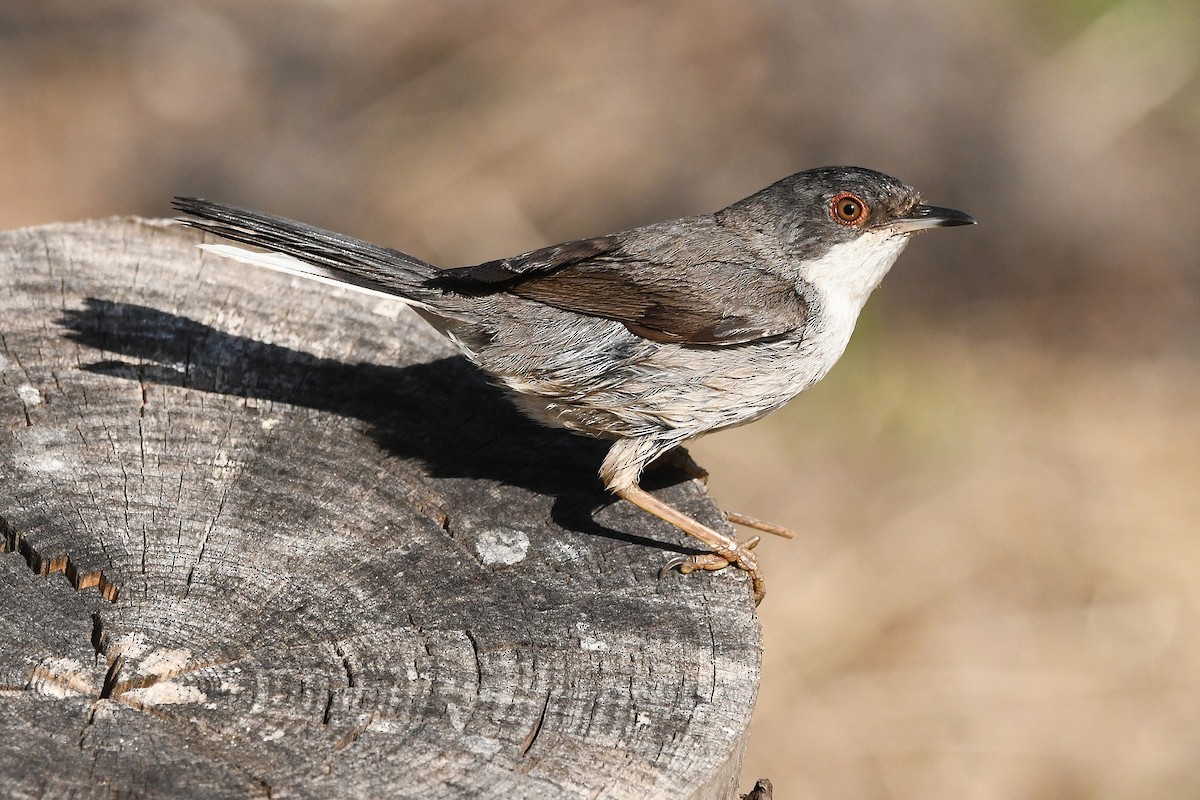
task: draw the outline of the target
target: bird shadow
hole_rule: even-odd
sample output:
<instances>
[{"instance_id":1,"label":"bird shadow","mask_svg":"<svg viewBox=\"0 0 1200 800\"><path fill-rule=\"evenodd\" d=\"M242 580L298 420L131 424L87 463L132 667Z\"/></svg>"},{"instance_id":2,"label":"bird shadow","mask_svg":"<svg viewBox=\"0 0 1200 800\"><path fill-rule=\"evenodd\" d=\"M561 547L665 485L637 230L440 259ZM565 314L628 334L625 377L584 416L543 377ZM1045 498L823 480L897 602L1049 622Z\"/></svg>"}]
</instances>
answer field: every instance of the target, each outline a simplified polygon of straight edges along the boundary
<instances>
[{"instance_id":1,"label":"bird shadow","mask_svg":"<svg viewBox=\"0 0 1200 800\"><path fill-rule=\"evenodd\" d=\"M371 439L388 454L419 459L432 477L488 479L554 497L551 514L555 523L568 530L683 553L700 551L608 528L594 520L594 513L616 500L598 481L597 472L608 443L536 424L524 417L464 356L454 356L403 366L343 362L225 332L187 317L140 305L87 297L84 308L64 311L58 323L67 329L66 338L84 347L122 356L81 363L82 369L92 373L213 393L295 405L362 420ZM659 489L687 479L673 466L648 472L642 486Z\"/></svg>"}]
</instances>

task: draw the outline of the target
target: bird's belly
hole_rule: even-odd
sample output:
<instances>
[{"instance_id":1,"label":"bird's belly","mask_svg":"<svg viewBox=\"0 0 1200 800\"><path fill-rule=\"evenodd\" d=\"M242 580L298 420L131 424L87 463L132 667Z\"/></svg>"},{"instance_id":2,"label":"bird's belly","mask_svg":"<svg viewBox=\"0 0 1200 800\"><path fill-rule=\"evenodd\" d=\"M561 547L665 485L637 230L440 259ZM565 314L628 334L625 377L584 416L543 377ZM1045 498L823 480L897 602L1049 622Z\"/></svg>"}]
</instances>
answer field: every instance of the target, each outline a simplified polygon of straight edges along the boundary
<instances>
[{"instance_id":1,"label":"bird's belly","mask_svg":"<svg viewBox=\"0 0 1200 800\"><path fill-rule=\"evenodd\" d=\"M682 439L751 422L778 408L823 376L831 364L812 342L782 341L731 348L692 348L657 344L642 358L614 364L602 373L592 373L582 380L568 369L543 374L495 375L526 414L544 423L606 438L622 438L676 432Z\"/></svg>"},{"instance_id":2,"label":"bird's belly","mask_svg":"<svg viewBox=\"0 0 1200 800\"><path fill-rule=\"evenodd\" d=\"M819 315L820 321L781 339L726 347L701 347L655 342L635 335L618 322L578 316L530 304L525 317L514 316L489 329L489 336L476 338L480 345L460 344L527 415L540 422L604 438L651 436L683 439L752 421L779 407L824 376L846 347L856 314L829 306Z\"/></svg>"}]
</instances>

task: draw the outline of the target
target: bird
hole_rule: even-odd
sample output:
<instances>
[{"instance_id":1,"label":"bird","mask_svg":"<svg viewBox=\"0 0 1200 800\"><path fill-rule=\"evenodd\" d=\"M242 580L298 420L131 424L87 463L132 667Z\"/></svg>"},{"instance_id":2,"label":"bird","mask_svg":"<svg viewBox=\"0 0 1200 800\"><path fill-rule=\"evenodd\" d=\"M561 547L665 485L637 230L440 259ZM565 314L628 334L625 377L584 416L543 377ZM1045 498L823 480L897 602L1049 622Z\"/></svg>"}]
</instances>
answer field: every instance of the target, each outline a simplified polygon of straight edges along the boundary
<instances>
[{"instance_id":1,"label":"bird","mask_svg":"<svg viewBox=\"0 0 1200 800\"><path fill-rule=\"evenodd\" d=\"M745 542L698 521L641 488L643 470L660 458L678 458L695 476L705 475L681 446L706 433L749 423L775 410L824 377L846 349L861 309L914 234L931 229L976 224L971 215L923 203L918 191L896 178L863 167L837 166L800 171L718 211L567 242L469 266L441 268L403 252L271 214L193 197L174 198L182 223L255 250L224 243L201 243L207 251L239 261L400 299L449 340L526 414L537 422L612 441L598 472L606 489L699 540L708 551L671 559L661 571L719 570L732 565L748 573L756 606L766 590L754 551L759 536ZM731 513L730 521L789 537L790 529Z\"/></svg>"}]
</instances>

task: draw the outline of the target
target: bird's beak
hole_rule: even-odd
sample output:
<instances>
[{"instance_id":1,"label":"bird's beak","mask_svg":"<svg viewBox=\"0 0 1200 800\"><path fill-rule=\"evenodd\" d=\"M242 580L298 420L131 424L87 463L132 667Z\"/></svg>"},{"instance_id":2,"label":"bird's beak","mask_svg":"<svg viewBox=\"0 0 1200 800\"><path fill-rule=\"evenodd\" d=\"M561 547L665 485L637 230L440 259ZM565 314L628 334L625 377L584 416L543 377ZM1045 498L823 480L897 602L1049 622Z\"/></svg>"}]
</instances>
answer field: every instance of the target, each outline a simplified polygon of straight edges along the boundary
<instances>
[{"instance_id":1,"label":"bird's beak","mask_svg":"<svg viewBox=\"0 0 1200 800\"><path fill-rule=\"evenodd\" d=\"M891 223L888 227L898 232L909 233L935 228L976 224L976 220L963 212L946 208L923 205L917 205L905 216Z\"/></svg>"}]
</instances>

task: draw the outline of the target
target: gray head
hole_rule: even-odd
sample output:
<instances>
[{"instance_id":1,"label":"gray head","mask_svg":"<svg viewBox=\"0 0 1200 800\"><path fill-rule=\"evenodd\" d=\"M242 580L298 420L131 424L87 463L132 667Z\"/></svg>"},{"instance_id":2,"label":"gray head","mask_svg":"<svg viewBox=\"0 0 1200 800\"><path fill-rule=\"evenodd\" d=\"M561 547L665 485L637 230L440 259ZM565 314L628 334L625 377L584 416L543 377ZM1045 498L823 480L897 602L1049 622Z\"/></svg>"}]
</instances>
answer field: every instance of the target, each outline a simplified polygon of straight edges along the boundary
<instances>
[{"instance_id":1,"label":"gray head","mask_svg":"<svg viewBox=\"0 0 1200 800\"><path fill-rule=\"evenodd\" d=\"M757 234L772 237L794 261L799 277L820 284L839 285L862 300L880 281L913 233L932 228L974 224L974 219L960 211L921 204L918 191L895 178L863 167L821 167L791 175L720 212L726 223L754 229Z\"/></svg>"},{"instance_id":2,"label":"gray head","mask_svg":"<svg viewBox=\"0 0 1200 800\"><path fill-rule=\"evenodd\" d=\"M975 224L970 216L954 210L921 205L919 192L892 176L860 167L840 166L818 168L794 174L729 207L724 213L728 215L748 215L773 222L782 243L793 253L803 258L819 257L831 246L856 239L865 232L886 230L898 234L909 234L929 228Z\"/></svg>"}]
</instances>

